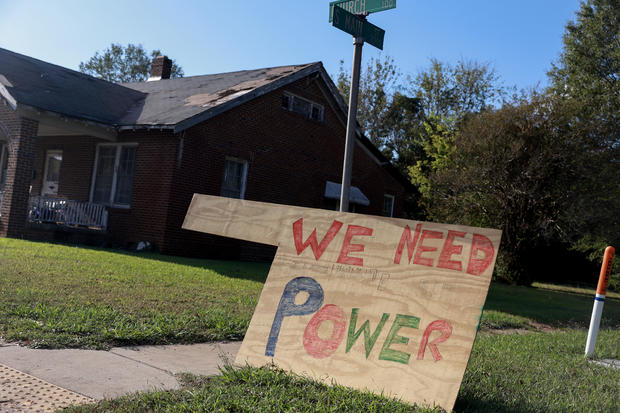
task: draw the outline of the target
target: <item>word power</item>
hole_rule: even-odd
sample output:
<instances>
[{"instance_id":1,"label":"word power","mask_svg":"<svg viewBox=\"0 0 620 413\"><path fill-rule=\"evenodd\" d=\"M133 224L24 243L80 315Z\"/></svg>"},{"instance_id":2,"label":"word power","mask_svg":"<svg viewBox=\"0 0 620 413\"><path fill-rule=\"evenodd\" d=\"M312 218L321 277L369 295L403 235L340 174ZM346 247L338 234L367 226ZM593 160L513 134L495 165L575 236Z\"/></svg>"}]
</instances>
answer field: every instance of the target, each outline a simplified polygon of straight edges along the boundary
<instances>
[{"instance_id":1,"label":"word power","mask_svg":"<svg viewBox=\"0 0 620 413\"><path fill-rule=\"evenodd\" d=\"M313 358L322 359L331 356L340 346L347 331L346 349L345 353L349 352L362 333L364 334L364 348L367 360L379 336L390 317L390 313L383 313L380 321L372 334L369 320L364 321L360 328L356 330L359 308L351 308L348 331L346 327L347 321L344 310L336 304L327 304L322 306L324 298L324 290L317 281L309 277L297 277L287 283L282 294L271 328L265 351L266 356L274 356L282 322L287 317L314 314L306 326L303 336L303 345L307 353ZM410 357L409 353L390 348L392 343L408 344L409 338L398 335L401 328L406 327L413 329L419 329L420 318L410 315L396 314L379 354L378 359L382 360L408 364ZM428 346L435 361L440 361L442 357L438 349L437 345L447 340L452 335L452 327L447 320L436 320L429 323L424 332L417 355L417 359L422 360ZM331 336L327 339L321 338L318 333L320 325L329 320L334 324ZM302 304L295 304L295 297L302 292L309 293L306 301ZM428 343L430 334L434 331L441 331L441 336Z\"/></svg>"}]
</instances>

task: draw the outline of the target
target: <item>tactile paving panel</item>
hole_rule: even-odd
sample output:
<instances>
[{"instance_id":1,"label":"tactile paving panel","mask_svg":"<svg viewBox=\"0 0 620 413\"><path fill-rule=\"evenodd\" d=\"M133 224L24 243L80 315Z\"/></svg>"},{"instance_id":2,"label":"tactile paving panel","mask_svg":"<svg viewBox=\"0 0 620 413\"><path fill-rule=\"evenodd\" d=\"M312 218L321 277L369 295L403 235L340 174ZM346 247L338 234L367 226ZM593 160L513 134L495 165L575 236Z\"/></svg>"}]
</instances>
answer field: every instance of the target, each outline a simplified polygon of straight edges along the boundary
<instances>
[{"instance_id":1,"label":"tactile paving panel","mask_svg":"<svg viewBox=\"0 0 620 413\"><path fill-rule=\"evenodd\" d=\"M76 393L46 382L42 380L1 364L0 365L0 412L14 412L18 413L25 412L52 412L65 407L76 404L92 403L94 400Z\"/></svg>"}]
</instances>

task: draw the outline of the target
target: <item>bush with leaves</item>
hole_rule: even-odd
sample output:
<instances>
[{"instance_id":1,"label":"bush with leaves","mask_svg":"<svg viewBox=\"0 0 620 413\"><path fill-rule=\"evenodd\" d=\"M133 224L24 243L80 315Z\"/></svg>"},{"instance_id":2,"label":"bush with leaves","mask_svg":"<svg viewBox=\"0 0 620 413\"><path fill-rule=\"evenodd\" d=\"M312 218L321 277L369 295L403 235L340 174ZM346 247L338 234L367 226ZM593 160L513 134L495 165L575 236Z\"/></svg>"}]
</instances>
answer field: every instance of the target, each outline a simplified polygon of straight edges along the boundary
<instances>
[{"instance_id":1,"label":"bush with leaves","mask_svg":"<svg viewBox=\"0 0 620 413\"><path fill-rule=\"evenodd\" d=\"M534 94L523 97L496 110L490 110L466 119L455 142L455 149L447 167L435 171L431 176L432 217L439 220L481 226L500 227L503 231L498 267L499 276L509 281L529 285L537 277L540 266L540 250L559 241L572 242L583 235L585 217L597 213L593 209L597 198L587 191L596 177L590 170L594 162L598 161L596 149L587 138L588 134L574 122L576 108L567 102L549 95Z\"/></svg>"}]
</instances>

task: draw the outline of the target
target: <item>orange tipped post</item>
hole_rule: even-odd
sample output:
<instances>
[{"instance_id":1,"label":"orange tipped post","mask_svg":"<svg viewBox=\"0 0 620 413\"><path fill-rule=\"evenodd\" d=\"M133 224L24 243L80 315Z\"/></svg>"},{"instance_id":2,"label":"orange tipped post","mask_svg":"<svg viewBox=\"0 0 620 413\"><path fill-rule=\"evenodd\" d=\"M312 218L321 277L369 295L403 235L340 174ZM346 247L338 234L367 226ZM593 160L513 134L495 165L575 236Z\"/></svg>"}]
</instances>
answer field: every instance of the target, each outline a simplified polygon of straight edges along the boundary
<instances>
[{"instance_id":1,"label":"orange tipped post","mask_svg":"<svg viewBox=\"0 0 620 413\"><path fill-rule=\"evenodd\" d=\"M615 251L614 247L608 246L605 250L604 256L596 292L592 315L588 334L585 353L587 357L592 357L594 353L595 347L603 309L604 303L612 269L612 264Z\"/></svg>"}]
</instances>

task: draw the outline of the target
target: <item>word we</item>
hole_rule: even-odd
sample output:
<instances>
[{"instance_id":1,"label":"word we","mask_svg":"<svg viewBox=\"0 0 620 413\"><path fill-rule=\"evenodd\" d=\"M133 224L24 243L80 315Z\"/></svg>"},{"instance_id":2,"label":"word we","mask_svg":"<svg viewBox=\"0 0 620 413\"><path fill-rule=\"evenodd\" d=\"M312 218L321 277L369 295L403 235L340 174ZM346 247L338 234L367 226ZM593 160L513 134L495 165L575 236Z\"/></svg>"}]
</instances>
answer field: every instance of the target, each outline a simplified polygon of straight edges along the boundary
<instances>
[{"instance_id":1,"label":"word we","mask_svg":"<svg viewBox=\"0 0 620 413\"><path fill-rule=\"evenodd\" d=\"M272 325L265 350L265 356L274 356L282 324L285 317L300 316L315 313L306 326L303 336L303 344L307 353L314 358L319 359L331 356L340 346L344 338L347 322L345 314L342 308L334 304L323 305L324 293L322 286L314 279L310 277L297 277L287 283L282 294ZM408 344L410 338L399 335L401 328L406 327L418 330L420 318L414 316L397 313L379 354L379 360L409 364L410 354L403 351L391 349L392 344ZM349 353L351 349L360 336L364 334L364 346L366 359L368 359L381 332L390 317L390 313L384 313L372 334L369 320L365 321L356 332L359 308L352 308L347 335L345 353ZM436 345L447 340L452 335L452 327L447 320L435 320L426 327L419 348L417 359L423 360L427 346L436 362L443 358ZM319 326L326 321L331 321L333 325L332 334L328 339L321 338L318 334ZM295 304L295 298L302 290L309 295L303 304ZM429 338L432 331L440 331L441 335L429 343Z\"/></svg>"},{"instance_id":2,"label":"word we","mask_svg":"<svg viewBox=\"0 0 620 413\"><path fill-rule=\"evenodd\" d=\"M408 263L459 271L463 271L463 262L453 258L463 253L463 244L458 244L459 238L464 240L469 236L465 232L450 230L446 234L441 231L422 229L422 224L418 224L413 233L407 224L403 230L394 255L394 264L400 264L405 247L407 247ZM317 261L318 261L343 226L342 222L334 220L322 240L318 243L316 227L304 242L303 240L303 217L293 223L293 239L297 254L300 255L306 248L310 247ZM471 247L465 273L473 275L480 275L492 264L495 252L492 242L485 236L474 232L471 242ZM348 225L337 262L343 264L363 266L363 257L350 256L351 253L363 253L366 245L359 243L352 243L353 237L360 236L373 236L374 229L357 225ZM428 240L444 240L441 248L437 259L428 255L435 253L440 250L436 246L428 245Z\"/></svg>"}]
</instances>

